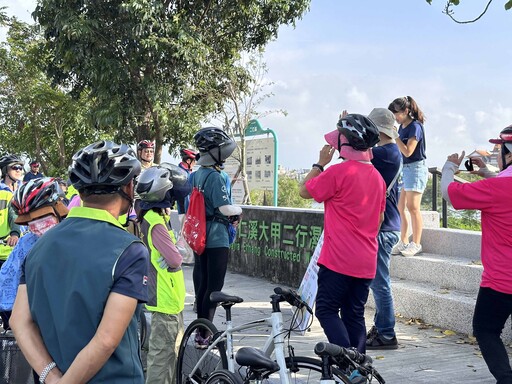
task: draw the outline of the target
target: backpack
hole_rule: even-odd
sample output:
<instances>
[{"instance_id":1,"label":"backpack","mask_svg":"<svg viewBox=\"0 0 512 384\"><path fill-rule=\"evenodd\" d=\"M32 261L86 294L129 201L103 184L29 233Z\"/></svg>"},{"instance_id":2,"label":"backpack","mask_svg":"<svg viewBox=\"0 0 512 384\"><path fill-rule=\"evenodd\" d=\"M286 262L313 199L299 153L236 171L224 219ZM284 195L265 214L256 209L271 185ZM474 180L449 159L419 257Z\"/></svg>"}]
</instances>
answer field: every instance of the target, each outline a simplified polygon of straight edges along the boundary
<instances>
[{"instance_id":1,"label":"backpack","mask_svg":"<svg viewBox=\"0 0 512 384\"><path fill-rule=\"evenodd\" d=\"M194 186L190 196L188 209L186 213L182 230L182 234L187 243L190 247L197 255L201 255L204 251L206 246L206 215L205 202L202 187L201 190L198 186ZM214 171L208 174L203 183L204 186L208 178Z\"/></svg>"}]
</instances>

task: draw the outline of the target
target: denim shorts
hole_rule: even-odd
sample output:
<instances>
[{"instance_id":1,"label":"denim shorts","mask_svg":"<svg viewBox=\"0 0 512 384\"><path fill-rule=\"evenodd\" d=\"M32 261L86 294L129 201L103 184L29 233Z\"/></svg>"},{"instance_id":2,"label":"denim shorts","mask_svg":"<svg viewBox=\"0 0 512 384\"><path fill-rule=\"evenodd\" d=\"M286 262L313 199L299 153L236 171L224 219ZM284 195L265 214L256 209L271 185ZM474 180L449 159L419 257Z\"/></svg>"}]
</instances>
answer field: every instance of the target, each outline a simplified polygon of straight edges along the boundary
<instances>
[{"instance_id":1,"label":"denim shorts","mask_svg":"<svg viewBox=\"0 0 512 384\"><path fill-rule=\"evenodd\" d=\"M403 173L402 177L403 181L403 189L406 191L411 191L416 192L423 193L426 187L428 178L428 169L425 163L425 160L421 160L416 162L404 164L403 167Z\"/></svg>"}]
</instances>

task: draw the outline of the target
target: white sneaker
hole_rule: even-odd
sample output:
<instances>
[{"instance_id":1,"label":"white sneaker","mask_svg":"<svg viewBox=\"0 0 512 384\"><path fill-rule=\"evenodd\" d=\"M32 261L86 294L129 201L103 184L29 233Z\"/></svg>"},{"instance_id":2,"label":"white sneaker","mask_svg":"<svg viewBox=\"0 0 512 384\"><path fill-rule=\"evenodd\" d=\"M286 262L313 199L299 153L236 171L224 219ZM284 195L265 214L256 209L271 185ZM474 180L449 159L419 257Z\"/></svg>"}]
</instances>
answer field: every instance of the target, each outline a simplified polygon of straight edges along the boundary
<instances>
[{"instance_id":1,"label":"white sneaker","mask_svg":"<svg viewBox=\"0 0 512 384\"><path fill-rule=\"evenodd\" d=\"M417 244L413 242L410 242L405 249L401 251L401 254L404 256L413 256L421 252L422 251L422 247L421 244Z\"/></svg>"},{"instance_id":2,"label":"white sneaker","mask_svg":"<svg viewBox=\"0 0 512 384\"><path fill-rule=\"evenodd\" d=\"M397 255L401 254L401 252L407 248L408 244L405 243L400 240L399 241L392 249L391 254L393 255Z\"/></svg>"}]
</instances>

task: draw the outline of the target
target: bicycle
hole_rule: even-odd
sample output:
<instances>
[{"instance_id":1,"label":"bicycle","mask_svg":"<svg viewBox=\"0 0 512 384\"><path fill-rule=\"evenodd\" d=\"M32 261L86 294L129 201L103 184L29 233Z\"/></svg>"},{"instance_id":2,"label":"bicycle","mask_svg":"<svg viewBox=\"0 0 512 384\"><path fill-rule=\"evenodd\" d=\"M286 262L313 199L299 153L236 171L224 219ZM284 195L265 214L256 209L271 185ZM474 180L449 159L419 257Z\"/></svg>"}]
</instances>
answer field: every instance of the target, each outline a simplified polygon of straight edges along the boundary
<instances>
[{"instance_id":1,"label":"bicycle","mask_svg":"<svg viewBox=\"0 0 512 384\"><path fill-rule=\"evenodd\" d=\"M233 327L231 312L231 307L244 301L240 297L228 295L222 292L213 292L210 298L212 302L219 303L224 309L226 313L226 330L220 333L213 323L206 319L196 319L186 329L180 346L177 362L177 384L197 384L221 382L234 383L233 375L235 371L235 358L233 346L233 335L241 331L265 325L272 329L261 351L256 352L262 359L253 361L251 357L246 361L239 357L238 364L249 367L242 382L257 380L274 381L272 374L278 373L280 383L287 384L299 381L319 381L313 378L322 374L322 362L318 359L294 355L293 347L289 343L291 332L295 330L293 324L301 324L295 321L303 309L312 314L312 310L300 297L296 292L285 288L277 287L271 297L272 313L270 317L252 321ZM283 329L283 317L279 304L283 302L287 302L297 309L292 318L290 329ZM347 377L340 369L332 367L333 375L337 383L350 383ZM288 339L288 356L285 356L285 339ZM206 340L205 346L198 343ZM274 353L275 361L269 358Z\"/></svg>"},{"instance_id":2,"label":"bicycle","mask_svg":"<svg viewBox=\"0 0 512 384\"><path fill-rule=\"evenodd\" d=\"M347 349L334 344L320 342L315 345L315 352L321 359L321 370L319 379L314 379L311 381L319 381L320 384L335 384L337 379L340 374L339 370L346 373L345 377L342 382L354 383L348 378L345 382L345 378L349 377L351 373L357 370L358 375L353 379L357 382L367 383L371 384L374 378L381 384L385 384L385 381L373 366L371 357L361 353L354 349ZM252 347L243 347L236 354L235 360L241 367L246 366L246 376L237 375L225 369L215 371L206 379L206 384L261 384L266 381L265 377L268 371L275 372L279 370L279 366L275 361L264 355L262 351Z\"/></svg>"}]
</instances>

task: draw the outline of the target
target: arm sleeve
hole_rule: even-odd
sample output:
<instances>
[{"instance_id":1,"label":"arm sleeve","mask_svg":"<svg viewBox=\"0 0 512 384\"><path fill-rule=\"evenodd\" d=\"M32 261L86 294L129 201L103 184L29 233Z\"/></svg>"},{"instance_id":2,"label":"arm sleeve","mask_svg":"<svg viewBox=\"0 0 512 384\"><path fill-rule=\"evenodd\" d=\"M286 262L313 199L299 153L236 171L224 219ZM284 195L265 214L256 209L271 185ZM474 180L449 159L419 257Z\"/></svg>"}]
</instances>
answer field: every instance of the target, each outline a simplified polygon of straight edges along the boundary
<instances>
[{"instance_id":1,"label":"arm sleeve","mask_svg":"<svg viewBox=\"0 0 512 384\"><path fill-rule=\"evenodd\" d=\"M448 192L448 187L454 180L454 175L458 168L456 164L450 161L446 161L444 165L442 170L441 183L441 188L442 196L445 200L451 204L451 201Z\"/></svg>"},{"instance_id":2,"label":"arm sleeve","mask_svg":"<svg viewBox=\"0 0 512 384\"><path fill-rule=\"evenodd\" d=\"M147 279L149 263L148 256L148 251L144 244L139 242L134 242L127 248L119 258L114 271L114 283L111 291L136 299L140 302L147 302L148 297L147 286Z\"/></svg>"},{"instance_id":3,"label":"arm sleeve","mask_svg":"<svg viewBox=\"0 0 512 384\"><path fill-rule=\"evenodd\" d=\"M242 209L240 206L234 205L224 205L219 207L219 210L223 215L228 216L239 215L242 213Z\"/></svg>"},{"instance_id":4,"label":"arm sleeve","mask_svg":"<svg viewBox=\"0 0 512 384\"><path fill-rule=\"evenodd\" d=\"M174 269L180 267L182 262L182 257L178 250L174 244L167 230L163 224L157 224L153 226L151 233L152 241L154 246L162 256L170 267Z\"/></svg>"}]
</instances>

